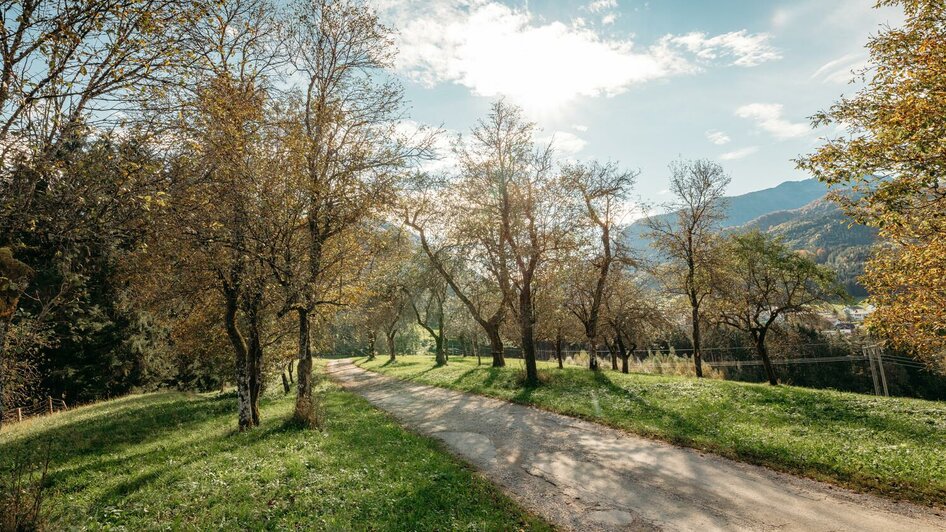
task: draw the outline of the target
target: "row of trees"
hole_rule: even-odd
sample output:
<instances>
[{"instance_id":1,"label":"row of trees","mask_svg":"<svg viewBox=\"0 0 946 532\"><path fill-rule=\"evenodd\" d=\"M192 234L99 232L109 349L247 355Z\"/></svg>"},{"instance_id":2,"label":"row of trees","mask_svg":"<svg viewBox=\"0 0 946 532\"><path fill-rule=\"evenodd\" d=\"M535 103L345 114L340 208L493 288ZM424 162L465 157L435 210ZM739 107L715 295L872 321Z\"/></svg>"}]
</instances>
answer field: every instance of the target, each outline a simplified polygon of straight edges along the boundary
<instances>
[{"instance_id":1,"label":"row of trees","mask_svg":"<svg viewBox=\"0 0 946 532\"><path fill-rule=\"evenodd\" d=\"M461 323L470 317L480 328L470 335L488 341L494 367L504 366L504 343L509 339L521 351L528 385L537 386L536 341L554 342L560 354L563 341L585 344L591 369L599 369L596 355L603 344L611 350L614 369L620 357L627 372L629 358L635 350L671 336L676 328L689 323L696 376L701 376L702 324L726 325L750 335L772 385L778 382L765 345L770 330L793 314L809 312L819 303L842 297L833 274L763 233L725 236L718 226L724 212L724 191L729 181L720 165L707 161L681 161L671 166L671 188L677 202L666 206L675 215L650 219L654 246L662 257L657 266L634 256L623 243L623 231L630 217L629 201L636 175L613 164L559 162L550 145L536 143L535 125L525 120L520 110L500 100L469 134L454 140L455 171L442 175L415 174L406 184L397 204L404 232L386 259L396 265L378 268L382 274L363 327L377 331L373 338L385 337L391 359L395 358L394 337L400 325L414 322L428 331L435 346L436 364L446 364L443 347L447 300L455 298L464 311L454 319Z\"/></svg>"},{"instance_id":2,"label":"row of trees","mask_svg":"<svg viewBox=\"0 0 946 532\"><path fill-rule=\"evenodd\" d=\"M423 329L434 343L437 364L447 363L446 335L488 345L494 367L504 366L507 343L521 348L528 385L537 385L536 342L583 342L593 370L602 344L627 366L631 352L687 328L697 375L701 375L705 326L738 329L751 338L773 384L777 382L766 348L770 332L840 292L830 273L765 234L725 235L719 229L728 177L715 162L681 161L671 166L671 215L649 220L659 262L647 263L622 244L636 174L611 163L561 161L517 107L499 101L469 133L453 140L454 169L439 175L421 172L439 132L406 128L401 87L387 75L394 58L393 34L361 0L224 0L214 3L149 0L34 0L3 2L0 86L0 411L39 387L86 399L162 385L209 387L235 384L241 430L259 424L258 402L268 374L298 362L295 420L305 424L319 423L312 377L313 354L332 347L342 329L372 352L382 340L392 357L405 319ZM842 181L855 170L891 168L878 193L857 196L862 215L891 211L881 230L898 244L877 257L870 274L879 299L881 331L935 353L940 331L918 301L936 301L941 182L936 158L938 114L917 109L943 83L935 56L942 44L941 7L902 0L910 17L904 34L894 29L871 44L876 62L897 65L880 71L866 94L821 117L877 133L830 146L804 163L827 180ZM919 96L899 100L899 82ZM921 118L924 137L906 135ZM876 153L899 155L882 162Z\"/></svg>"}]
</instances>

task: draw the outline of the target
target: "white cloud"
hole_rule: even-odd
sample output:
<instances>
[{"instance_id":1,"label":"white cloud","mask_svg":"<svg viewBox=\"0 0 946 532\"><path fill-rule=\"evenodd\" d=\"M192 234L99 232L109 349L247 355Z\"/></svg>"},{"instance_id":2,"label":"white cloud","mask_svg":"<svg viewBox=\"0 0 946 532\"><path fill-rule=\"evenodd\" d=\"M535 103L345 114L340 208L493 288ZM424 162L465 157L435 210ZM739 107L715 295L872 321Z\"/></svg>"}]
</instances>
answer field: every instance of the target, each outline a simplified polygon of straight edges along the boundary
<instances>
[{"instance_id":1,"label":"white cloud","mask_svg":"<svg viewBox=\"0 0 946 532\"><path fill-rule=\"evenodd\" d=\"M616 20L617 16L618 15L614 13L610 13L602 17L601 22L602 24L607 25L613 24Z\"/></svg>"},{"instance_id":2,"label":"white cloud","mask_svg":"<svg viewBox=\"0 0 946 532\"><path fill-rule=\"evenodd\" d=\"M719 157L720 160L727 161L742 159L751 155L758 151L758 147L754 146L748 147L721 154Z\"/></svg>"},{"instance_id":3,"label":"white cloud","mask_svg":"<svg viewBox=\"0 0 946 532\"><path fill-rule=\"evenodd\" d=\"M588 126L580 124L576 124L572 126L574 130L581 132L585 132L589 130Z\"/></svg>"},{"instance_id":4,"label":"white cloud","mask_svg":"<svg viewBox=\"0 0 946 532\"><path fill-rule=\"evenodd\" d=\"M783 105L779 104L754 103L740 107L736 111L736 116L755 121L758 127L779 139L785 139L801 137L807 135L811 130L807 124L791 122L783 117Z\"/></svg>"},{"instance_id":5,"label":"white cloud","mask_svg":"<svg viewBox=\"0 0 946 532\"><path fill-rule=\"evenodd\" d=\"M723 131L710 130L705 133L706 138L712 143L716 145L724 145L730 142L731 138Z\"/></svg>"},{"instance_id":6,"label":"white cloud","mask_svg":"<svg viewBox=\"0 0 946 532\"><path fill-rule=\"evenodd\" d=\"M769 43L771 36L763 33L757 34L751 34L746 30L741 30L711 37L701 32L692 32L686 35L665 37L669 43L683 47L703 60L714 60L722 58L729 58L733 66L752 67L763 63L780 59L782 55Z\"/></svg>"},{"instance_id":7,"label":"white cloud","mask_svg":"<svg viewBox=\"0 0 946 532\"><path fill-rule=\"evenodd\" d=\"M593 13L597 13L603 11L616 8L618 4L617 0L594 0L584 7L584 8Z\"/></svg>"},{"instance_id":8,"label":"white cloud","mask_svg":"<svg viewBox=\"0 0 946 532\"><path fill-rule=\"evenodd\" d=\"M853 77L852 72L859 70L867 65L867 55L862 52L849 54L829 62L820 67L811 77L811 79L820 79L824 82L828 83L843 84L848 83Z\"/></svg>"},{"instance_id":9,"label":"white cloud","mask_svg":"<svg viewBox=\"0 0 946 532\"><path fill-rule=\"evenodd\" d=\"M603 36L579 19L569 22L539 20L527 8L515 9L494 0L439 0L423 3L406 0L375 0L384 8L383 17L399 30L397 70L410 79L431 86L441 83L455 83L468 87L474 94L487 97L506 96L516 103L536 110L553 109L577 97L613 96L625 92L633 85L697 71L719 58L741 66L751 66L778 56L767 43L768 35L751 35L746 30L714 37L696 34L681 37L665 36L649 47L642 47L630 40Z\"/></svg>"},{"instance_id":10,"label":"white cloud","mask_svg":"<svg viewBox=\"0 0 946 532\"><path fill-rule=\"evenodd\" d=\"M587 145L587 141L572 133L563 131L555 131L552 136L539 139L540 142L551 143L559 156L572 157L581 152Z\"/></svg>"}]
</instances>

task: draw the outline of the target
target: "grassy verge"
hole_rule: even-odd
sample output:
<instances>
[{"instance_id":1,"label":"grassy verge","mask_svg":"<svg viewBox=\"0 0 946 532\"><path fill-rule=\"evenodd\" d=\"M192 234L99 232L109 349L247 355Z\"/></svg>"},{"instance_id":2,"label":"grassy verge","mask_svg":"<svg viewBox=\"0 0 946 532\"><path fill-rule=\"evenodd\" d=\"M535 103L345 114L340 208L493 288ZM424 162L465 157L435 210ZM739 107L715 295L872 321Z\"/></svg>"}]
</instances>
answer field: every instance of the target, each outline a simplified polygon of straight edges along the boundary
<instances>
[{"instance_id":1,"label":"grassy verge","mask_svg":"<svg viewBox=\"0 0 946 532\"><path fill-rule=\"evenodd\" d=\"M477 367L475 359L451 358L449 366L435 368L431 357L406 356L389 365L385 359L356 361L362 367L398 378L496 397L595 421L635 433L798 474L829 481L857 489L942 507L946 506L946 403L898 398L887 398L812 389L638 374L625 375L607 370L596 373L575 367L560 370L550 364L540 364L543 386L525 390L521 385L524 371L514 359L507 368Z\"/></svg>"},{"instance_id":2,"label":"grassy verge","mask_svg":"<svg viewBox=\"0 0 946 532\"><path fill-rule=\"evenodd\" d=\"M285 423L292 409L292 397L269 398L262 403L263 425L250 433L235 433L235 399L231 396L166 393L132 396L5 428L0 436L0 474L6 474L16 454L51 446L52 461L48 481L50 497L45 516L50 529L161 529L458 530L548 529L547 525L522 511L492 485L451 457L433 440L406 432L387 416L359 398L323 380L319 386L329 424L324 432L297 429Z\"/></svg>"}]
</instances>

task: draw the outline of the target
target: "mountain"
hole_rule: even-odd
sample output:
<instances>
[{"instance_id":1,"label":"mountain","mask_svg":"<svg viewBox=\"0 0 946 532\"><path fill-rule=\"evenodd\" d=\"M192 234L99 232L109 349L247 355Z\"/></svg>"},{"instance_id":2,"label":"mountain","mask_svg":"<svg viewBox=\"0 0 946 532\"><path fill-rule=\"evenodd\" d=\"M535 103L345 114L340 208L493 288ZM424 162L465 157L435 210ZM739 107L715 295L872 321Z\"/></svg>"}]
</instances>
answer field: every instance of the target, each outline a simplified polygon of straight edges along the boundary
<instances>
[{"instance_id":1,"label":"mountain","mask_svg":"<svg viewBox=\"0 0 946 532\"><path fill-rule=\"evenodd\" d=\"M723 229L741 226L763 216L786 210L799 209L818 199L823 198L827 192L826 187L814 178L805 180L785 182L775 187L727 198L726 218L722 222ZM631 247L645 252L649 250L649 241L645 236L648 230L643 219L629 226L625 233L626 241ZM671 218L673 214L660 215L661 218Z\"/></svg>"},{"instance_id":2,"label":"mountain","mask_svg":"<svg viewBox=\"0 0 946 532\"><path fill-rule=\"evenodd\" d=\"M747 230L755 229L780 236L789 248L811 252L817 263L829 266L837 272L839 280L852 296L867 296L866 289L856 280L864 271L864 266L871 253L871 249L877 238L877 233L875 229L856 224L834 203L825 198L820 198L801 208L778 211L764 215L734 229Z\"/></svg>"},{"instance_id":3,"label":"mountain","mask_svg":"<svg viewBox=\"0 0 946 532\"><path fill-rule=\"evenodd\" d=\"M727 198L727 212L721 227L728 231L743 231L755 229L780 236L789 248L809 251L818 263L827 265L836 271L841 282L852 296L863 296L867 294L856 278L862 274L872 246L876 239L876 230L855 224L837 205L826 198L826 187L815 179L787 182L773 188ZM624 232L629 245L648 255L652 254L646 234L648 230L642 219L631 226Z\"/></svg>"}]
</instances>

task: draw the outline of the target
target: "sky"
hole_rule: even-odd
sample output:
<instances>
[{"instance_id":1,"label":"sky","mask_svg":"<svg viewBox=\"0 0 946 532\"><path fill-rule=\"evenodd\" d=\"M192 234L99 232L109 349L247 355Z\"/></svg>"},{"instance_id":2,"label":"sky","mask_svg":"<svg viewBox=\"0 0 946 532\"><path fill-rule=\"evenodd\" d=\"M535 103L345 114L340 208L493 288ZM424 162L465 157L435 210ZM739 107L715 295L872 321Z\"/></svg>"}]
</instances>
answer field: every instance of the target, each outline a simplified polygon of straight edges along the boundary
<instances>
[{"instance_id":1,"label":"sky","mask_svg":"<svg viewBox=\"0 0 946 532\"><path fill-rule=\"evenodd\" d=\"M903 14L893 8L873 9L874 0L372 0L384 22L396 29L399 52L395 72L403 83L412 121L442 128L451 134L468 131L498 97L518 105L541 128L540 139L553 142L560 156L567 159L613 161L626 169L640 171L636 193L647 204L667 200L668 163L679 158L708 158L721 163L733 180L728 193L736 195L810 177L796 169L792 160L815 149L824 138L838 135L836 130L812 130L809 117L859 86L851 83L851 71L867 64L866 41L886 24L899 25Z\"/></svg>"}]
</instances>

